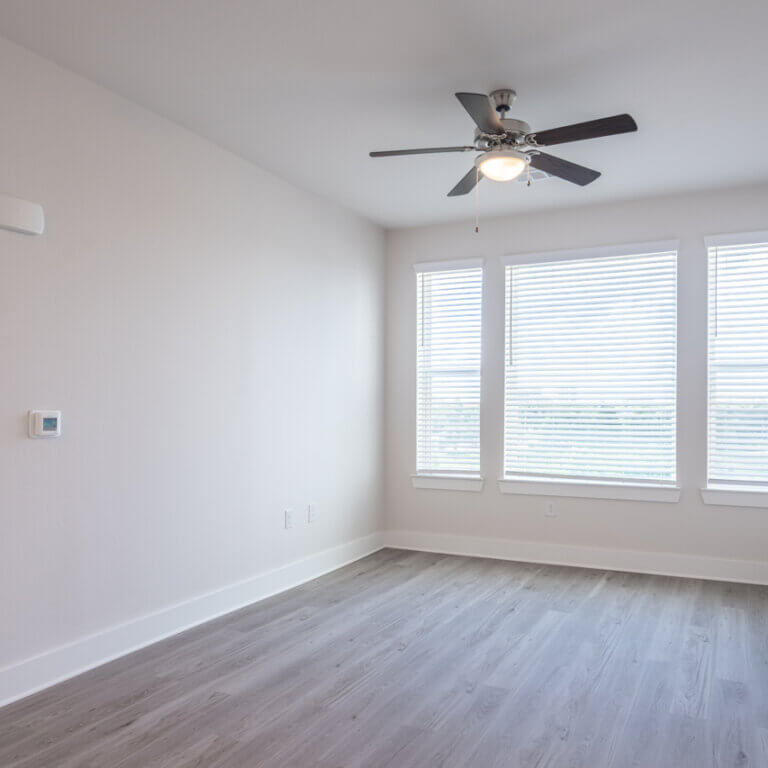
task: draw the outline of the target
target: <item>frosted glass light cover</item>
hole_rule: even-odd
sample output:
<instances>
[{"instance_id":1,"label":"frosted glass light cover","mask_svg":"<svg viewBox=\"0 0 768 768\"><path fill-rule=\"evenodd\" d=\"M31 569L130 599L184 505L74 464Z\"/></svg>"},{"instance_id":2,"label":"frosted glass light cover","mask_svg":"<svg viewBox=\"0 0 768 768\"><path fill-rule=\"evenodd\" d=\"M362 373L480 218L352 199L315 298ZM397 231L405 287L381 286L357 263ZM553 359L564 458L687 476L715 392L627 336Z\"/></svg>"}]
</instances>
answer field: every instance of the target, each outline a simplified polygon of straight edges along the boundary
<instances>
[{"instance_id":1,"label":"frosted glass light cover","mask_svg":"<svg viewBox=\"0 0 768 768\"><path fill-rule=\"evenodd\" d=\"M477 166L485 177L495 181L511 181L518 177L527 167L528 159L523 153L512 150L489 151L477 157Z\"/></svg>"}]
</instances>

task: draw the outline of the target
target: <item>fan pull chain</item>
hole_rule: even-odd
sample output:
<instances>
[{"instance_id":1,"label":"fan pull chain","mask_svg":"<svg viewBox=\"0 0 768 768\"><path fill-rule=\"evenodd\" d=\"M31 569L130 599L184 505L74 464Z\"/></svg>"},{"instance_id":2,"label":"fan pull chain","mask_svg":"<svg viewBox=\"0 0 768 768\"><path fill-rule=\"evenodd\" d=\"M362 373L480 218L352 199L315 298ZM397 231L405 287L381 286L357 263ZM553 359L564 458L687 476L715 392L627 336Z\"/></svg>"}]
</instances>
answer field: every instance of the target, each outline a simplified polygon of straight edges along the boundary
<instances>
[{"instance_id":1,"label":"fan pull chain","mask_svg":"<svg viewBox=\"0 0 768 768\"><path fill-rule=\"evenodd\" d=\"M531 185L530 167L530 163L529 162L526 167L527 175L526 187L530 187Z\"/></svg>"},{"instance_id":2,"label":"fan pull chain","mask_svg":"<svg viewBox=\"0 0 768 768\"><path fill-rule=\"evenodd\" d=\"M479 168L476 167L476 173L475 196L475 233L479 233L479 185L480 173Z\"/></svg>"}]
</instances>

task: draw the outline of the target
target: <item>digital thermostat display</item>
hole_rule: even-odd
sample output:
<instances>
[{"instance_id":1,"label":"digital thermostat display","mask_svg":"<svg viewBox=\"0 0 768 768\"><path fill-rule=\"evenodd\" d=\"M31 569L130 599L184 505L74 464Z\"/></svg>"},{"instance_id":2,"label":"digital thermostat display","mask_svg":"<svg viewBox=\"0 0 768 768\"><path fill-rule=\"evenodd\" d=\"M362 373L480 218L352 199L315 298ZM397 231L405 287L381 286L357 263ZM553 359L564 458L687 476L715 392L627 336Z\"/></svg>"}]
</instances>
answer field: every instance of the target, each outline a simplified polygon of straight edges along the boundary
<instances>
[{"instance_id":1,"label":"digital thermostat display","mask_svg":"<svg viewBox=\"0 0 768 768\"><path fill-rule=\"evenodd\" d=\"M61 411L52 411L34 410L29 412L29 436L33 438L42 438L57 437L61 435Z\"/></svg>"}]
</instances>

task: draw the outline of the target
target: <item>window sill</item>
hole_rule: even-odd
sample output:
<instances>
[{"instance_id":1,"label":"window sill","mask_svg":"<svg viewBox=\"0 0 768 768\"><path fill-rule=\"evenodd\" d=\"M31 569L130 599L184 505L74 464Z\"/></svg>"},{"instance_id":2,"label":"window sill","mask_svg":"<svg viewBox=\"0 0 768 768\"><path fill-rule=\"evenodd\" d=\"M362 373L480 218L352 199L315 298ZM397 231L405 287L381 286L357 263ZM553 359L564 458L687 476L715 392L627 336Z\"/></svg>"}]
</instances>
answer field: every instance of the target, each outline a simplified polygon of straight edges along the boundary
<instances>
[{"instance_id":1,"label":"window sill","mask_svg":"<svg viewBox=\"0 0 768 768\"><path fill-rule=\"evenodd\" d=\"M473 475L462 475L416 474L411 476L412 484L414 488L422 489L445 490L468 491L478 492L482 491L484 480L481 476Z\"/></svg>"},{"instance_id":2,"label":"window sill","mask_svg":"<svg viewBox=\"0 0 768 768\"><path fill-rule=\"evenodd\" d=\"M705 504L712 505L751 507L761 507L768 508L768 489L762 487L748 486L711 485L701 489L702 500Z\"/></svg>"},{"instance_id":3,"label":"window sill","mask_svg":"<svg viewBox=\"0 0 768 768\"><path fill-rule=\"evenodd\" d=\"M603 482L595 481L561 480L549 478L517 478L510 477L499 480L499 490L505 494L576 497L598 499L627 500L655 502L679 502L681 492L679 487L657 484Z\"/></svg>"}]
</instances>

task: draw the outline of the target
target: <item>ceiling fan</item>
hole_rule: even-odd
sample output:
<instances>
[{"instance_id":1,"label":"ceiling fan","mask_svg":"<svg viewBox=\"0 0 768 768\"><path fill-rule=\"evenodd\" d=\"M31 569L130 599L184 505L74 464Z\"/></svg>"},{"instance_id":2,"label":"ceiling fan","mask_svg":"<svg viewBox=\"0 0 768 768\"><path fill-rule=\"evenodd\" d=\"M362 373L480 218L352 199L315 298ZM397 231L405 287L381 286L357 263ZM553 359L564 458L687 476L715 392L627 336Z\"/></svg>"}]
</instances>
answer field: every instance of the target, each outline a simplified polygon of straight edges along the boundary
<instances>
[{"instance_id":1,"label":"ceiling fan","mask_svg":"<svg viewBox=\"0 0 768 768\"><path fill-rule=\"evenodd\" d=\"M498 89L489 94L455 93L457 98L476 124L474 143L470 145L370 152L370 157L379 157L472 151L481 152L475 159L475 164L447 195L458 196L469 193L483 176L498 182L514 180L530 167L584 187L601 176L599 172L543 152L539 148L570 142L637 131L637 124L628 113L532 133L530 127L525 121L505 117L517 95L512 89Z\"/></svg>"}]
</instances>

